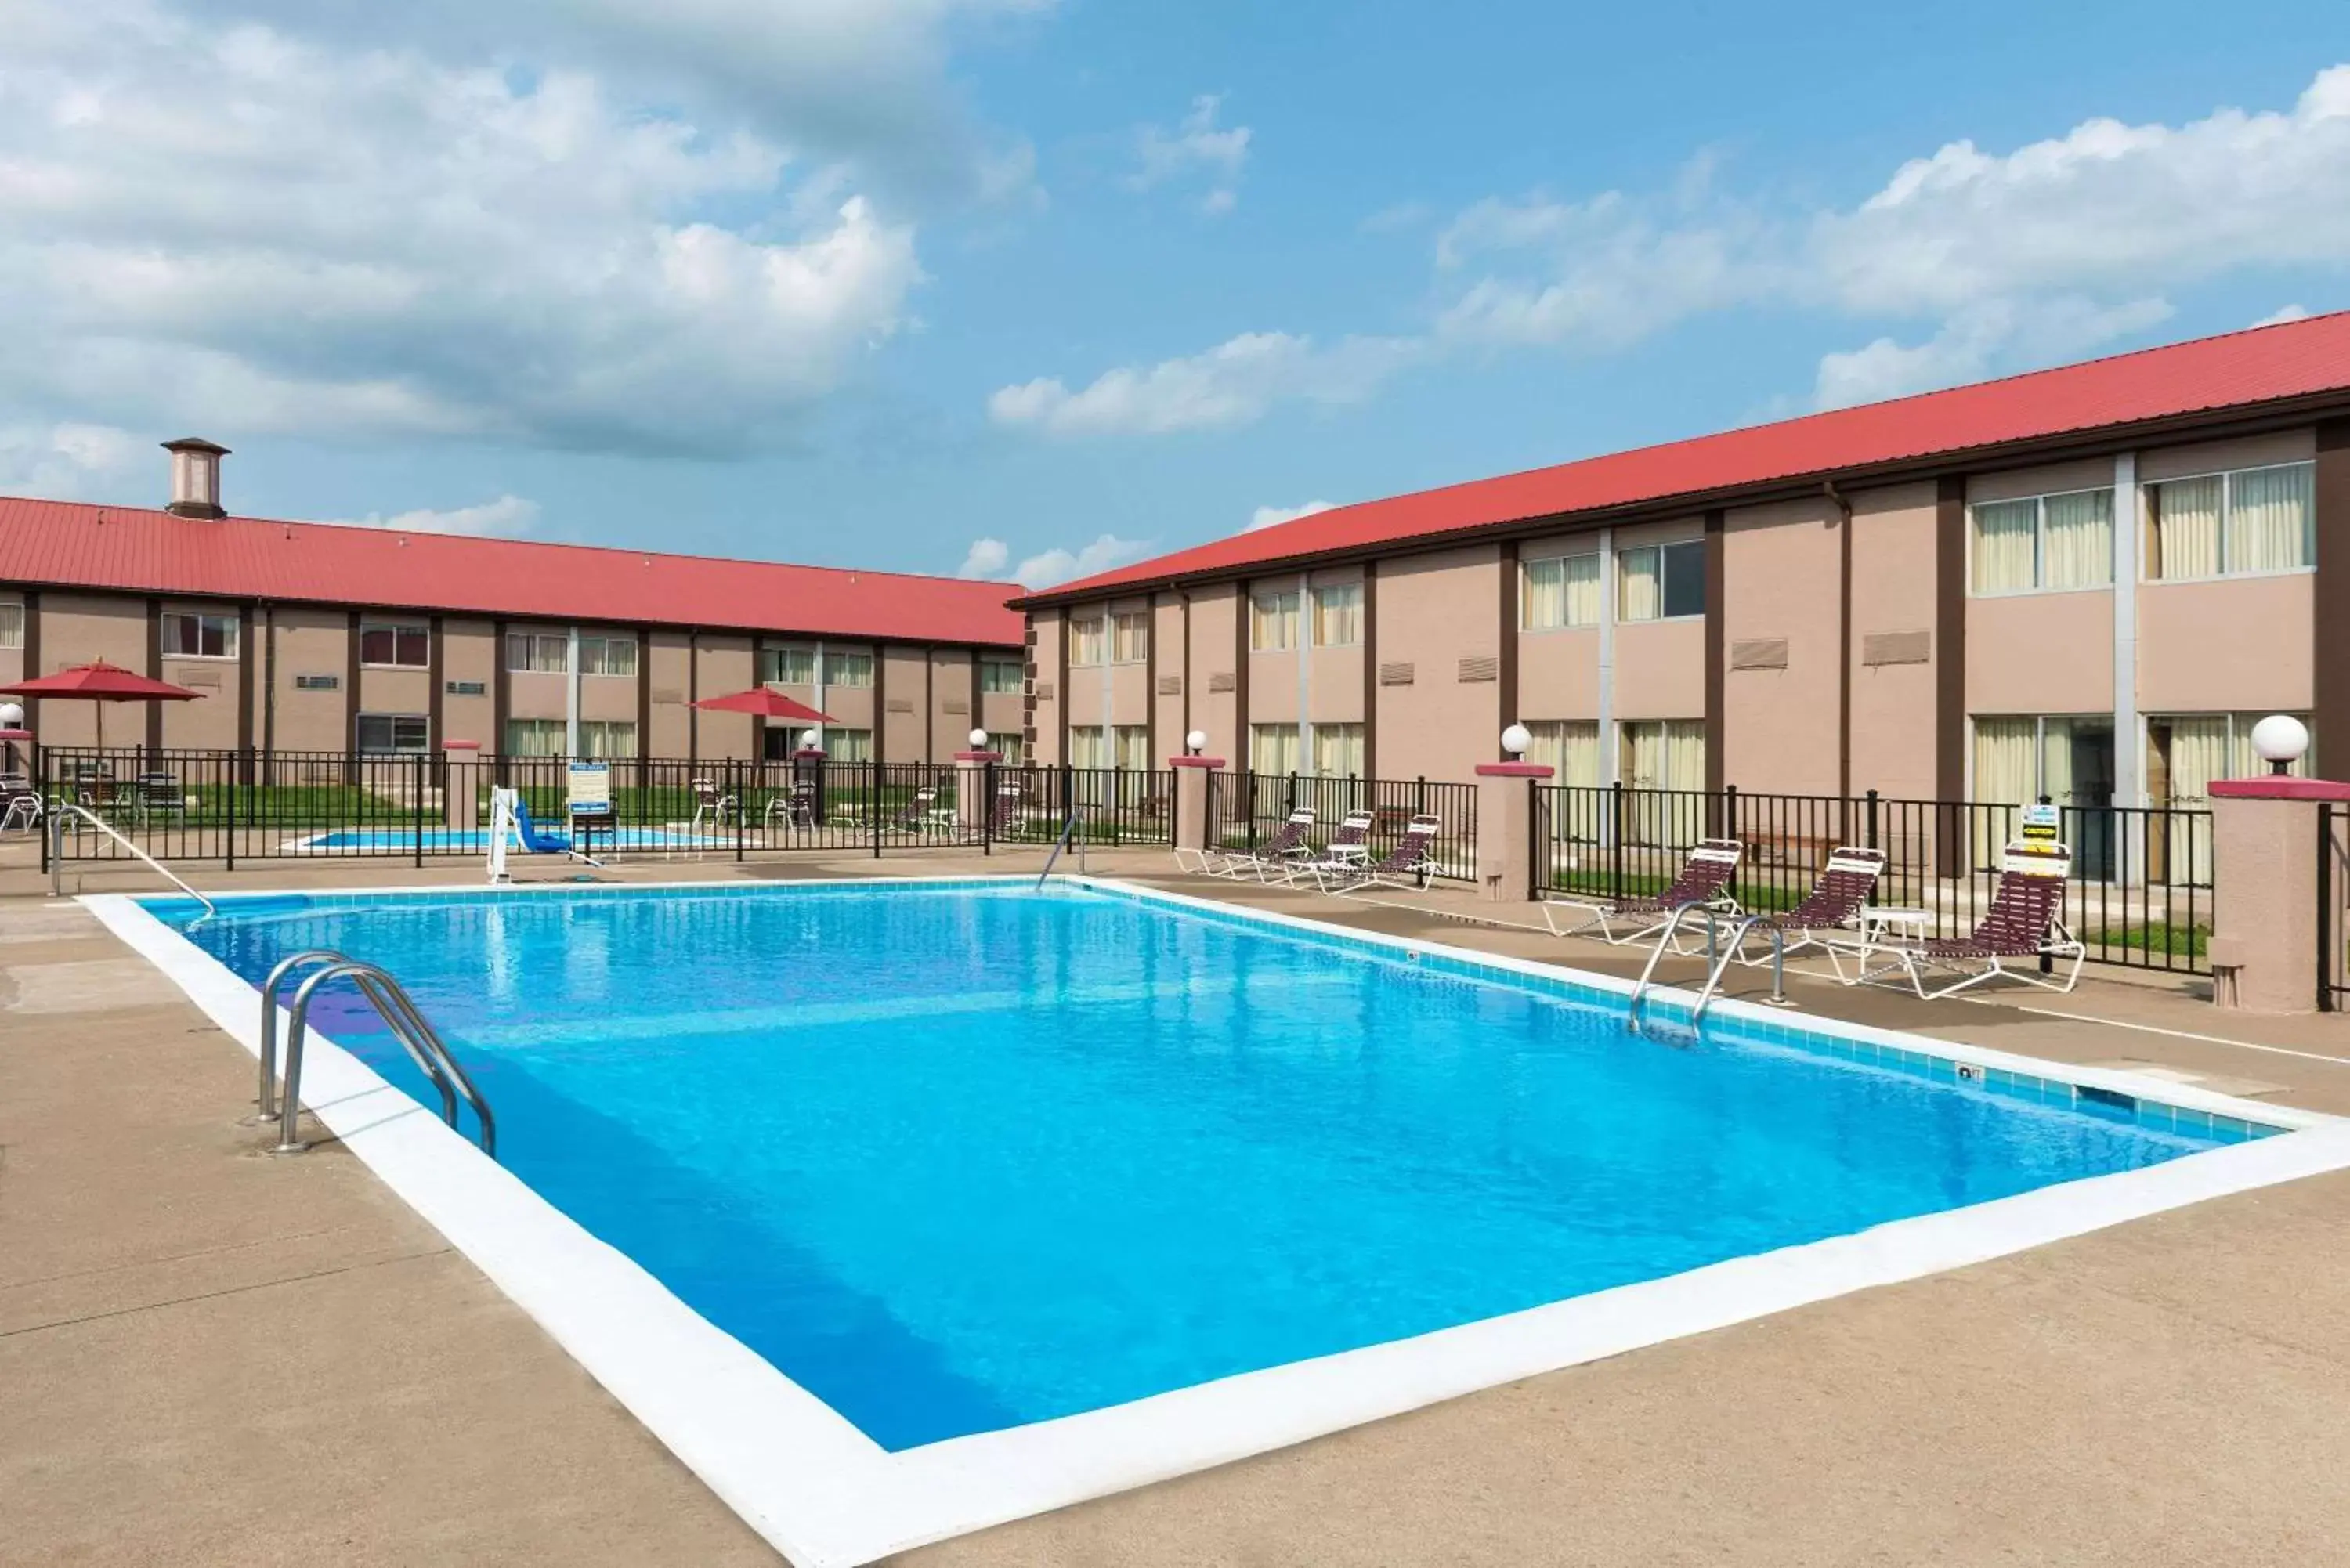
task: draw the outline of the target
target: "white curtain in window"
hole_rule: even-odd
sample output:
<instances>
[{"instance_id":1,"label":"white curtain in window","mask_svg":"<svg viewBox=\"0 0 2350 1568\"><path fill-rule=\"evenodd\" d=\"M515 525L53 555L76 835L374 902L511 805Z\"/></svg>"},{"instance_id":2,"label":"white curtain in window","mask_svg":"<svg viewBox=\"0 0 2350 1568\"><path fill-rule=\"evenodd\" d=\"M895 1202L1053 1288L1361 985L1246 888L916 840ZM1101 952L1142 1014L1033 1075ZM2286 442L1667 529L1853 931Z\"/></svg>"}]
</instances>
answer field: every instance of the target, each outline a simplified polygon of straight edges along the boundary
<instances>
[{"instance_id":1,"label":"white curtain in window","mask_svg":"<svg viewBox=\"0 0 2350 1568\"><path fill-rule=\"evenodd\" d=\"M1971 508L1974 525L1972 575L1973 591L1979 594L2031 590L2037 583L2035 538L2039 511L2038 499L1979 504Z\"/></svg>"},{"instance_id":2,"label":"white curtain in window","mask_svg":"<svg viewBox=\"0 0 2350 1568\"><path fill-rule=\"evenodd\" d=\"M1347 584L1318 587L1314 590L1314 640L1316 646L1328 647L1354 646L1361 642L1361 616L1362 590L1359 585Z\"/></svg>"},{"instance_id":3,"label":"white curtain in window","mask_svg":"<svg viewBox=\"0 0 2350 1568\"><path fill-rule=\"evenodd\" d=\"M2221 571L2220 524L2224 489L2222 479L2214 477L2168 482L2150 486L2149 504L2153 513L2154 560L2149 565L2149 576L2166 580L2215 576Z\"/></svg>"},{"instance_id":4,"label":"white curtain in window","mask_svg":"<svg viewBox=\"0 0 2350 1568\"><path fill-rule=\"evenodd\" d=\"M1544 721L1527 724L1533 742L1526 755L1527 761L1548 765L1554 769L1553 784L1564 786L1595 787L1600 783L1597 725L1591 721Z\"/></svg>"},{"instance_id":5,"label":"white curtain in window","mask_svg":"<svg viewBox=\"0 0 2350 1568\"><path fill-rule=\"evenodd\" d=\"M2177 718L2150 723L2167 781L2167 805L2184 809L2203 810L2209 807L2211 782L2230 776L2239 771L2231 765L2230 722L2226 714ZM2199 831L2197 819L2180 818L2170 822L2168 877L2174 881L2208 882L2210 878L2209 831Z\"/></svg>"},{"instance_id":6,"label":"white curtain in window","mask_svg":"<svg viewBox=\"0 0 2350 1568\"><path fill-rule=\"evenodd\" d=\"M2041 753L2037 788L2031 798L2035 800L2039 794L2045 794L2058 805L2075 804L2072 799L2074 784L2074 721L2051 717L2042 722Z\"/></svg>"},{"instance_id":7,"label":"white curtain in window","mask_svg":"<svg viewBox=\"0 0 2350 1568\"><path fill-rule=\"evenodd\" d=\"M1526 560L1522 570L1522 627L1528 630L1545 630L1565 626L1567 614L1565 562L1555 557Z\"/></svg>"},{"instance_id":8,"label":"white curtain in window","mask_svg":"<svg viewBox=\"0 0 2350 1568\"><path fill-rule=\"evenodd\" d=\"M1668 721L1663 726L1667 788L1677 790L1702 790L1706 785L1706 749L1704 725L1699 721Z\"/></svg>"},{"instance_id":9,"label":"white curtain in window","mask_svg":"<svg viewBox=\"0 0 2350 1568\"><path fill-rule=\"evenodd\" d=\"M1313 727L1314 770L1316 774L1328 777L1360 777L1364 770L1364 744L1362 725L1356 723L1318 723Z\"/></svg>"},{"instance_id":10,"label":"white curtain in window","mask_svg":"<svg viewBox=\"0 0 2350 1568\"><path fill-rule=\"evenodd\" d=\"M2037 748L2037 723L2032 717L1978 718L1975 722L1974 777L1971 797L1975 802L2019 806L2034 801L2039 792L2035 752Z\"/></svg>"},{"instance_id":11,"label":"white curtain in window","mask_svg":"<svg viewBox=\"0 0 2350 1568\"><path fill-rule=\"evenodd\" d=\"M1149 727L1145 725L1123 725L1116 727L1114 735L1117 767L1138 771L1150 767Z\"/></svg>"},{"instance_id":12,"label":"white curtain in window","mask_svg":"<svg viewBox=\"0 0 2350 1568\"><path fill-rule=\"evenodd\" d=\"M1295 648L1298 613L1297 594L1293 593L1256 595L1251 599L1251 646L1253 649L1266 651L1286 650Z\"/></svg>"},{"instance_id":13,"label":"white curtain in window","mask_svg":"<svg viewBox=\"0 0 2350 1568\"><path fill-rule=\"evenodd\" d=\"M2314 558L2314 464L2299 463L2236 472L2227 476L2225 569L2230 573L2285 570L2310 566Z\"/></svg>"},{"instance_id":14,"label":"white curtain in window","mask_svg":"<svg viewBox=\"0 0 2350 1568\"><path fill-rule=\"evenodd\" d=\"M1619 551L1618 618L1627 621L1656 620L1662 613L1662 585L1659 551L1654 547L1642 547Z\"/></svg>"},{"instance_id":15,"label":"white curtain in window","mask_svg":"<svg viewBox=\"0 0 2350 1568\"><path fill-rule=\"evenodd\" d=\"M1299 771L1298 731L1295 725L1274 724L1251 726L1251 766L1257 774L1285 774Z\"/></svg>"},{"instance_id":16,"label":"white curtain in window","mask_svg":"<svg viewBox=\"0 0 2350 1568\"><path fill-rule=\"evenodd\" d=\"M1588 627L1599 624L1601 604L1601 557L1596 553L1566 557L1564 562L1565 625L1569 627Z\"/></svg>"},{"instance_id":17,"label":"white curtain in window","mask_svg":"<svg viewBox=\"0 0 2350 1568\"><path fill-rule=\"evenodd\" d=\"M2075 588L2106 585L2111 581L2114 493L2110 488L2043 497L2043 526L2041 587L2052 589Z\"/></svg>"}]
</instances>

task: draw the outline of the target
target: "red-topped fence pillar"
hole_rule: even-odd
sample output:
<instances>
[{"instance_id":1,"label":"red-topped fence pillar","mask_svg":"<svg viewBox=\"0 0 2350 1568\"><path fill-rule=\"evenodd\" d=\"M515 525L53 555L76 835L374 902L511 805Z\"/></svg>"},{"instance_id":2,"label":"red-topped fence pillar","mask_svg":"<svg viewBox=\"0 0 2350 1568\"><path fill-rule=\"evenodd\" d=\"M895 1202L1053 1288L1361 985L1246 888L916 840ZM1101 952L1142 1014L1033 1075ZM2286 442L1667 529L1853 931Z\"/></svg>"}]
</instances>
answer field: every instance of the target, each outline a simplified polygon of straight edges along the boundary
<instances>
[{"instance_id":1,"label":"red-topped fence pillar","mask_svg":"<svg viewBox=\"0 0 2350 1568\"><path fill-rule=\"evenodd\" d=\"M1211 777L1227 764L1225 759L1188 754L1167 759L1174 778L1173 847L1179 850L1205 850L1208 846L1210 828L1209 799Z\"/></svg>"},{"instance_id":2,"label":"red-topped fence pillar","mask_svg":"<svg viewBox=\"0 0 2350 1568\"><path fill-rule=\"evenodd\" d=\"M1476 824L1476 879L1481 900L1492 902L1526 902L1534 897L1533 830L1534 791L1553 776L1555 770L1546 764L1517 762L1479 763Z\"/></svg>"},{"instance_id":3,"label":"red-topped fence pillar","mask_svg":"<svg viewBox=\"0 0 2350 1568\"><path fill-rule=\"evenodd\" d=\"M2319 1008L2321 993L2334 980L2325 947L2339 952L2344 937L2337 914L2345 891L2340 873L2338 833L2327 833L2322 824L2340 821L2350 796L2350 783L2273 776L2214 782L2210 786L2213 820L2213 929L2207 948L2214 979L2215 1004L2271 1014L2309 1012Z\"/></svg>"}]
</instances>

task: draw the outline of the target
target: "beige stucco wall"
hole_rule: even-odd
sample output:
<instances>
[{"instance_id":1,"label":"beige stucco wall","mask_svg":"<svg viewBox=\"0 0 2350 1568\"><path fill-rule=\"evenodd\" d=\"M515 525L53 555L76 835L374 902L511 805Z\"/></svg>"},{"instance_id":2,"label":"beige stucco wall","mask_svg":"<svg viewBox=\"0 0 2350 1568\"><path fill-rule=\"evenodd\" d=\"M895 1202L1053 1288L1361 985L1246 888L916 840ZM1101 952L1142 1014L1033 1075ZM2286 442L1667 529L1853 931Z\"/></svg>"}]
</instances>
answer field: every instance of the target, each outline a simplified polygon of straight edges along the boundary
<instances>
[{"instance_id":1,"label":"beige stucco wall","mask_svg":"<svg viewBox=\"0 0 2350 1568\"><path fill-rule=\"evenodd\" d=\"M338 609L280 606L261 617L265 629L275 619L275 745L279 752L347 752L355 742L348 680L348 617ZM296 678L307 675L336 676L338 686L331 691L296 690ZM255 715L256 745L262 742L263 720ZM255 657L265 657L257 646Z\"/></svg>"},{"instance_id":2,"label":"beige stucco wall","mask_svg":"<svg viewBox=\"0 0 2350 1568\"><path fill-rule=\"evenodd\" d=\"M144 600L131 597L47 592L41 597L40 675L101 658L140 673L146 670L148 626ZM49 700L39 704L37 739L48 745L90 745L98 739L93 702ZM106 715L105 737L109 744L136 744L146 739L143 710L118 705Z\"/></svg>"},{"instance_id":3,"label":"beige stucco wall","mask_svg":"<svg viewBox=\"0 0 2350 1568\"><path fill-rule=\"evenodd\" d=\"M235 659L163 658L158 673L162 680L203 694L197 701L161 704L161 740L164 746L207 749L234 748L238 741L239 700L244 664L242 651L250 637L240 637L240 657ZM143 705L122 705L109 714L108 739L142 739L147 714ZM200 614L237 618L240 607L234 602L165 598L161 607L164 614ZM143 658L129 665L133 670L146 670Z\"/></svg>"},{"instance_id":4,"label":"beige stucco wall","mask_svg":"<svg viewBox=\"0 0 2350 1568\"><path fill-rule=\"evenodd\" d=\"M700 638L696 660L699 696L703 699L745 691L754 684L754 639L706 633ZM697 710L691 716L698 734L697 756L749 758L754 754L754 722L751 715Z\"/></svg>"},{"instance_id":5,"label":"beige stucco wall","mask_svg":"<svg viewBox=\"0 0 2350 1568\"><path fill-rule=\"evenodd\" d=\"M1724 582L1711 587L1721 596L1725 666L1722 723L1722 777L1743 790L1763 793L1835 793L1839 781L1839 610L1843 524L1835 507L1825 496L1727 512L1722 544ZM1738 670L1733 664L1737 643L1768 639L1786 641L1785 668Z\"/></svg>"},{"instance_id":6,"label":"beige stucco wall","mask_svg":"<svg viewBox=\"0 0 2350 1568\"><path fill-rule=\"evenodd\" d=\"M1153 691L1151 711L1153 726L1152 765L1163 765L1166 757L1180 753L1185 732L1185 652L1186 621L1181 599L1175 594L1161 594L1154 599L1152 617L1156 678L1160 683L1174 682L1178 689L1173 691Z\"/></svg>"},{"instance_id":7,"label":"beige stucco wall","mask_svg":"<svg viewBox=\"0 0 2350 1568\"><path fill-rule=\"evenodd\" d=\"M442 621L441 656L442 682L476 681L484 687L481 696L453 695L443 691L441 732L433 738L436 745L452 740L475 742L484 752L495 749L503 739L493 733L497 668L503 657L493 621L450 618Z\"/></svg>"},{"instance_id":8,"label":"beige stucco wall","mask_svg":"<svg viewBox=\"0 0 2350 1568\"><path fill-rule=\"evenodd\" d=\"M1622 623L1616 629L1615 667L1615 713L1618 722L1666 719L1699 720L1704 717L1704 625L1701 618L1662 621Z\"/></svg>"},{"instance_id":9,"label":"beige stucco wall","mask_svg":"<svg viewBox=\"0 0 2350 1568\"><path fill-rule=\"evenodd\" d=\"M1499 658L1502 629L1498 625L1502 562L1498 546L1480 546L1381 562L1378 594L1378 659L1381 666L1407 662L1415 667L1411 685L1378 687L1377 771L1384 777L1467 780L1476 762L1497 755L1503 719L1499 681L1461 682L1457 674L1463 658Z\"/></svg>"},{"instance_id":10,"label":"beige stucco wall","mask_svg":"<svg viewBox=\"0 0 2350 1568\"><path fill-rule=\"evenodd\" d=\"M651 737L648 746L649 754L662 757L687 757L691 744L691 711L686 705L693 694L691 685L691 670L688 649L690 633L658 629L650 635L649 654L651 686Z\"/></svg>"},{"instance_id":11,"label":"beige stucco wall","mask_svg":"<svg viewBox=\"0 0 2350 1568\"><path fill-rule=\"evenodd\" d=\"M2148 714L2289 710L2305 712L2313 702L2314 573L2141 586L2138 594L2138 705Z\"/></svg>"},{"instance_id":12,"label":"beige stucco wall","mask_svg":"<svg viewBox=\"0 0 2350 1568\"><path fill-rule=\"evenodd\" d=\"M1036 671L1035 728L1036 732L1035 763L1054 765L1061 762L1060 728L1066 693L1060 690L1059 665L1064 629L1059 613L1036 617L1035 658ZM1081 677L1084 671L1071 672Z\"/></svg>"},{"instance_id":13,"label":"beige stucco wall","mask_svg":"<svg viewBox=\"0 0 2350 1568\"><path fill-rule=\"evenodd\" d=\"M1531 722L1560 720L1596 720L1599 711L1599 629L1596 626L1536 631L1516 629L1520 703L1515 717ZM1526 542L1520 549L1520 561L1599 553L1600 536L1596 531ZM1523 585L1513 597L1515 628L1523 627ZM1612 563L1603 560L1599 566L1603 574L1612 569Z\"/></svg>"},{"instance_id":14,"label":"beige stucco wall","mask_svg":"<svg viewBox=\"0 0 2350 1568\"><path fill-rule=\"evenodd\" d=\"M909 763L924 761L929 737L928 715L936 695L929 677L929 662L922 648L904 645L887 645L879 651L887 670L883 677L883 711L880 716L881 733L877 737L878 753L884 762Z\"/></svg>"},{"instance_id":15,"label":"beige stucco wall","mask_svg":"<svg viewBox=\"0 0 2350 1568\"><path fill-rule=\"evenodd\" d=\"M1857 794L1873 789L1894 798L1930 798L1935 787L1936 671L1941 653L1935 638L1937 616L1937 491L1931 483L1859 492L1851 496L1855 513L1852 563L1851 786ZM1929 655L1927 663L1873 666L1864 664L1868 636L1924 632Z\"/></svg>"},{"instance_id":16,"label":"beige stucco wall","mask_svg":"<svg viewBox=\"0 0 2350 1568\"><path fill-rule=\"evenodd\" d=\"M2314 429L2304 428L2254 436L2147 450L2138 455L2138 473L2142 483L2235 469L2313 460L2315 453Z\"/></svg>"},{"instance_id":17,"label":"beige stucco wall","mask_svg":"<svg viewBox=\"0 0 2350 1568\"><path fill-rule=\"evenodd\" d=\"M1967 602L1967 711L1971 715L2028 715L2111 712L2113 702L2113 617L2111 590L2095 590L1970 598Z\"/></svg>"},{"instance_id":18,"label":"beige stucco wall","mask_svg":"<svg viewBox=\"0 0 2350 1568\"><path fill-rule=\"evenodd\" d=\"M1972 475L1967 481L1967 499L1970 504L2111 486L2115 476L2115 461L2111 456L2088 458Z\"/></svg>"},{"instance_id":19,"label":"beige stucco wall","mask_svg":"<svg viewBox=\"0 0 2350 1568\"><path fill-rule=\"evenodd\" d=\"M1246 763L1247 736L1239 732L1235 692L1213 691L1217 675L1235 676L1236 618L1241 602L1236 588L1222 587L1193 590L1190 610L1191 644L1186 679L1191 689L1191 726L1208 734L1208 754L1225 758L1236 767Z\"/></svg>"}]
</instances>

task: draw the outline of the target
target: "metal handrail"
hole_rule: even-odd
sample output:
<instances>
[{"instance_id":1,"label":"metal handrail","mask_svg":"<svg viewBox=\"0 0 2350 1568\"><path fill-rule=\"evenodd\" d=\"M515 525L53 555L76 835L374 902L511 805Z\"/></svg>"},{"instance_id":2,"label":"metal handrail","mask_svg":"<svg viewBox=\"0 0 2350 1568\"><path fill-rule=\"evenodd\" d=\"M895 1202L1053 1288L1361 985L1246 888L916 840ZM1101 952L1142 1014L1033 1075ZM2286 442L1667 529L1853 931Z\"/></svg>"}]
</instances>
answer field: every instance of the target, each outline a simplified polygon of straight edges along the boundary
<instances>
[{"instance_id":1,"label":"metal handrail","mask_svg":"<svg viewBox=\"0 0 2350 1568\"><path fill-rule=\"evenodd\" d=\"M478 1124L478 1142L484 1152L495 1159L495 1121L487 1103L446 1045L396 980L380 967L358 961L343 960L324 965L304 980L295 994L287 1039L276 1154L299 1153L308 1147L297 1137L300 1077L310 1004L320 985L338 978L352 977L414 1063L432 1083L441 1098L442 1120L452 1128L459 1127L457 1101L461 1096L473 1109Z\"/></svg>"},{"instance_id":2,"label":"metal handrail","mask_svg":"<svg viewBox=\"0 0 2350 1568\"><path fill-rule=\"evenodd\" d=\"M1721 980L1748 934L1769 917L1753 914L1737 916L1726 943L1720 940L1723 913L1708 903L1692 903L1675 906L1634 989L1627 1013L1636 1024L1657 967L1668 947L1674 947L1682 918L1694 911L1706 919L1708 973L1691 1009L1690 1023L1696 1023L1717 995ZM1770 1005L1794 1006L1784 991L1784 929L1774 925L1769 927L1773 947L1773 992L1767 1000Z\"/></svg>"},{"instance_id":3,"label":"metal handrail","mask_svg":"<svg viewBox=\"0 0 2350 1568\"><path fill-rule=\"evenodd\" d=\"M1721 912L1707 903L1690 903L1675 906L1634 989L1628 1010L1628 1016L1637 1023L1645 996L1651 987L1654 972L1668 947L1674 947L1682 918L1694 911L1705 918L1707 940L1706 952L1710 970L1718 968L1717 960L1722 950L1720 943Z\"/></svg>"},{"instance_id":4,"label":"metal handrail","mask_svg":"<svg viewBox=\"0 0 2350 1568\"><path fill-rule=\"evenodd\" d=\"M202 905L206 912L189 927L218 915L214 902L178 877L91 809L57 795L50 800L50 862L53 897L62 897L62 874L64 827L68 813L89 823Z\"/></svg>"},{"instance_id":5,"label":"metal handrail","mask_svg":"<svg viewBox=\"0 0 2350 1568\"><path fill-rule=\"evenodd\" d=\"M277 996L287 977L297 969L312 963L342 963L351 961L347 954L336 950L321 949L302 951L282 961L271 970L261 990L261 1013L259 1037L259 1073L255 1118L264 1124L276 1117Z\"/></svg>"},{"instance_id":6,"label":"metal handrail","mask_svg":"<svg viewBox=\"0 0 2350 1568\"><path fill-rule=\"evenodd\" d=\"M1073 806L1037 879L1035 888L1041 890L1061 854L1066 850L1081 817L1083 807ZM1081 875L1086 872L1084 842L1080 839L1079 846Z\"/></svg>"}]
</instances>

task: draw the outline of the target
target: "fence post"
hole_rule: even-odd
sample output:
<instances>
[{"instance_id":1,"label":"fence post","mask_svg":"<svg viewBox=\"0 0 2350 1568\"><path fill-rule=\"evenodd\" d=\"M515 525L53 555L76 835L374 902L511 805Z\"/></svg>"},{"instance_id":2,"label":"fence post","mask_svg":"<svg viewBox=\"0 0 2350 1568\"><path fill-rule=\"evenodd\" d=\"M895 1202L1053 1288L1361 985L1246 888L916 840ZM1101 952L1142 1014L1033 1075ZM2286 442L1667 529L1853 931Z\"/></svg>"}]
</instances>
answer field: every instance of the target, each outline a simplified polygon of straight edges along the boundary
<instances>
[{"instance_id":1,"label":"fence post","mask_svg":"<svg viewBox=\"0 0 2350 1568\"><path fill-rule=\"evenodd\" d=\"M1624 896L1624 857L1625 834L1623 812L1624 788L1621 778L1611 780L1609 806L1610 817L1611 876L1610 899L1620 900Z\"/></svg>"},{"instance_id":2,"label":"fence post","mask_svg":"<svg viewBox=\"0 0 2350 1568\"><path fill-rule=\"evenodd\" d=\"M1873 788L1866 793L1866 847L1879 848L1879 793Z\"/></svg>"},{"instance_id":3,"label":"fence post","mask_svg":"<svg viewBox=\"0 0 2350 1568\"><path fill-rule=\"evenodd\" d=\"M1531 812L1534 785L1554 773L1546 764L1513 762L1477 764L1475 873L1480 898L1488 902L1524 902L1533 896Z\"/></svg>"},{"instance_id":4,"label":"fence post","mask_svg":"<svg viewBox=\"0 0 2350 1568\"><path fill-rule=\"evenodd\" d=\"M724 794L733 800L735 818L734 826L734 857L738 863L744 859L743 828L746 813L746 802L738 758L727 758L727 787Z\"/></svg>"},{"instance_id":5,"label":"fence post","mask_svg":"<svg viewBox=\"0 0 2350 1568\"><path fill-rule=\"evenodd\" d=\"M2315 1005L2320 1013L2335 1011L2334 981L2338 965L2334 934L2333 844L2333 802L2319 803L2316 877L2317 900L2315 915L2316 939L2316 977Z\"/></svg>"},{"instance_id":6,"label":"fence post","mask_svg":"<svg viewBox=\"0 0 2350 1568\"><path fill-rule=\"evenodd\" d=\"M992 857L993 829L998 788L997 758L990 753L982 766L985 783L983 797L980 804L983 856Z\"/></svg>"},{"instance_id":7,"label":"fence post","mask_svg":"<svg viewBox=\"0 0 2350 1568\"><path fill-rule=\"evenodd\" d=\"M873 784L869 807L871 826L873 857L879 860L882 856L883 786L886 764L878 760L872 763Z\"/></svg>"},{"instance_id":8,"label":"fence post","mask_svg":"<svg viewBox=\"0 0 2350 1568\"><path fill-rule=\"evenodd\" d=\"M1725 785L1721 800L1723 822L1722 837L1738 838L1738 787L1733 784Z\"/></svg>"}]
</instances>

